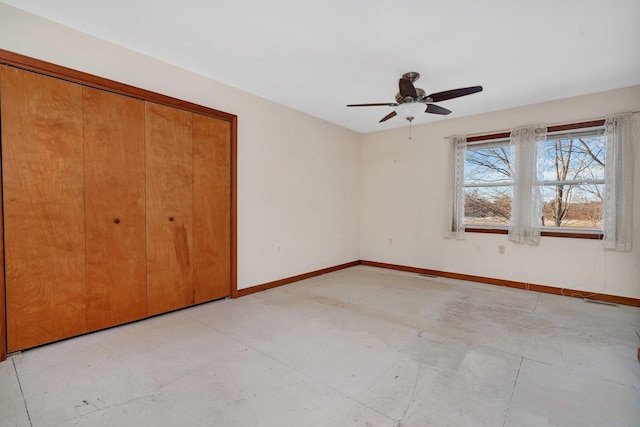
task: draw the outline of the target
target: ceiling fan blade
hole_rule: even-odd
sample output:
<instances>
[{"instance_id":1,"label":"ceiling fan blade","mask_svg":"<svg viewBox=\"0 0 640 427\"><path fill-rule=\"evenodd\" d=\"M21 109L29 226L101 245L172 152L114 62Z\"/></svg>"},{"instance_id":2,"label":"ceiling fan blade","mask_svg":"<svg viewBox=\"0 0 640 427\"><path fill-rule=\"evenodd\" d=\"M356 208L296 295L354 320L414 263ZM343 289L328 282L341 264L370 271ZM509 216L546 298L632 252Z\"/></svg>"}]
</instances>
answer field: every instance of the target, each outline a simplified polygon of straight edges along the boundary
<instances>
[{"instance_id":1,"label":"ceiling fan blade","mask_svg":"<svg viewBox=\"0 0 640 427\"><path fill-rule=\"evenodd\" d=\"M381 123L390 119L396 116L397 115L395 111L393 111L387 115L380 120L379 123Z\"/></svg>"},{"instance_id":2,"label":"ceiling fan blade","mask_svg":"<svg viewBox=\"0 0 640 427\"><path fill-rule=\"evenodd\" d=\"M406 97L410 97L413 99L417 99L418 97L416 90L413 84L410 80L403 78L402 77L399 81L399 90L400 94L403 98Z\"/></svg>"},{"instance_id":3,"label":"ceiling fan blade","mask_svg":"<svg viewBox=\"0 0 640 427\"><path fill-rule=\"evenodd\" d=\"M451 113L451 111L447 109L434 104L428 104L426 109L425 112L428 113L444 115L447 115Z\"/></svg>"},{"instance_id":4,"label":"ceiling fan blade","mask_svg":"<svg viewBox=\"0 0 640 427\"><path fill-rule=\"evenodd\" d=\"M345 106L350 107L354 107L373 106L394 106L392 107L399 105L396 103L371 103L367 104L350 104Z\"/></svg>"},{"instance_id":5,"label":"ceiling fan blade","mask_svg":"<svg viewBox=\"0 0 640 427\"><path fill-rule=\"evenodd\" d=\"M426 96L434 102L439 102L459 97L468 95L479 92L483 90L482 86L474 86L472 87L462 88L440 92Z\"/></svg>"}]
</instances>

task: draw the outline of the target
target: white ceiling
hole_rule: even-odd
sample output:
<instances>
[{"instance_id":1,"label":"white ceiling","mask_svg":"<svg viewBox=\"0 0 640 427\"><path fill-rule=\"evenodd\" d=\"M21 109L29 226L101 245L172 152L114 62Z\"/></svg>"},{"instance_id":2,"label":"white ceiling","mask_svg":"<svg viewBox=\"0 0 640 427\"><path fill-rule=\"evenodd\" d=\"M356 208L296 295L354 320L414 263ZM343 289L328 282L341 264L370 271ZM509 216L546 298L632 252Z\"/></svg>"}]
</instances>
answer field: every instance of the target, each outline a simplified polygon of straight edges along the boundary
<instances>
[{"instance_id":1,"label":"white ceiling","mask_svg":"<svg viewBox=\"0 0 640 427\"><path fill-rule=\"evenodd\" d=\"M407 71L417 71L423 76L415 84L429 93L475 85L485 87L481 93L439 103L453 112L449 118L491 111L616 88L640 84L640 0L385 0L80 0L1 0L6 3L95 36L362 133L402 126L408 123L397 117L379 125L378 120L391 111L391 107L345 108L347 103L394 102L398 78ZM419 124L444 118L426 113L414 122Z\"/></svg>"}]
</instances>

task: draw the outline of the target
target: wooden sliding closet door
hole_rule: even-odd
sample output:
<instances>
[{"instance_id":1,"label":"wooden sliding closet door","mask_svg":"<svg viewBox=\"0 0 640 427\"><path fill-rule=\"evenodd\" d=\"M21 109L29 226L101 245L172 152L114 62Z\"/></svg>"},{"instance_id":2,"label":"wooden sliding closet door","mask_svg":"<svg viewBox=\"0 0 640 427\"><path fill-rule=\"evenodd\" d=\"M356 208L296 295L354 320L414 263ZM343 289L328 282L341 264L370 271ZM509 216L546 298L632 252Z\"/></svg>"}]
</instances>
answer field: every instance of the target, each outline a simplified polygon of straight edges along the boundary
<instances>
[{"instance_id":1,"label":"wooden sliding closet door","mask_svg":"<svg viewBox=\"0 0 640 427\"><path fill-rule=\"evenodd\" d=\"M84 139L86 220L87 329L91 331L143 318L147 316L145 204L145 186L144 101L86 87L83 89L84 111Z\"/></svg>"},{"instance_id":2,"label":"wooden sliding closet door","mask_svg":"<svg viewBox=\"0 0 640 427\"><path fill-rule=\"evenodd\" d=\"M4 207L7 332L9 352L31 347L86 332L85 240L82 108L82 87L75 84L6 66L0 66L2 126L2 169L4 188Z\"/></svg>"},{"instance_id":3,"label":"wooden sliding closet door","mask_svg":"<svg viewBox=\"0 0 640 427\"><path fill-rule=\"evenodd\" d=\"M184 307L193 304L193 182L192 113L148 102L146 102L146 159L147 233L147 268L148 314L152 315Z\"/></svg>"},{"instance_id":4,"label":"wooden sliding closet door","mask_svg":"<svg viewBox=\"0 0 640 427\"><path fill-rule=\"evenodd\" d=\"M230 235L231 189L230 152L231 126L229 122L209 117L193 114L193 129L194 211L194 302L199 303L230 296L230 255L231 239Z\"/></svg>"}]
</instances>

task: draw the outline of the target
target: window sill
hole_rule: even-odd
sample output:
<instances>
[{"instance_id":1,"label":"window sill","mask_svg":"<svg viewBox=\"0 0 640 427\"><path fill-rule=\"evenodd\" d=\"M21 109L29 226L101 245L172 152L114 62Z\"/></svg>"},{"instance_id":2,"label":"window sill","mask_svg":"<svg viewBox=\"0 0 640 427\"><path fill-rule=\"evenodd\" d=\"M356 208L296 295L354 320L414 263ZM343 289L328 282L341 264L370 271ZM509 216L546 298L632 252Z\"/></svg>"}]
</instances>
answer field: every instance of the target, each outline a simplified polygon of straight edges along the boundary
<instances>
[{"instance_id":1,"label":"window sill","mask_svg":"<svg viewBox=\"0 0 640 427\"><path fill-rule=\"evenodd\" d=\"M599 231L591 231L579 230L573 231L569 229L565 229L558 231L552 231L547 229L541 231L541 236L546 237L550 237L573 238L582 239L603 240L603 233ZM508 228L491 228L469 227L465 227L465 232L477 233L500 234L508 234Z\"/></svg>"}]
</instances>

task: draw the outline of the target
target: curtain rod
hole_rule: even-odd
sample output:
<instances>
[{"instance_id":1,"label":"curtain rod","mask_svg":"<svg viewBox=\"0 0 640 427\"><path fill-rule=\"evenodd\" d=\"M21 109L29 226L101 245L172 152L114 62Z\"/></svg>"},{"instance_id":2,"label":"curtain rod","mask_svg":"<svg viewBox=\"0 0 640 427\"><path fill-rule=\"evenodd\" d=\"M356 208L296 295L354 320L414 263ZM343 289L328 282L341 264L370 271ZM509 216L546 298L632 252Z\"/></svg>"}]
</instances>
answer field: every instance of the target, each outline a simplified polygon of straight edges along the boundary
<instances>
[{"instance_id":1,"label":"curtain rod","mask_svg":"<svg viewBox=\"0 0 640 427\"><path fill-rule=\"evenodd\" d=\"M505 133L511 131L511 129L503 129L501 130L495 130L491 131L468 134L464 135L467 137L472 137L486 135ZM586 122L598 120L602 120L606 119L602 117L593 118L584 120L579 120L582 122ZM569 123L563 122L564 123L559 123L547 124L547 127L558 126L563 125ZM631 115L640 113L640 109L636 111L631 111L629 112ZM445 139L449 139L456 135L452 135L442 138Z\"/></svg>"}]
</instances>

